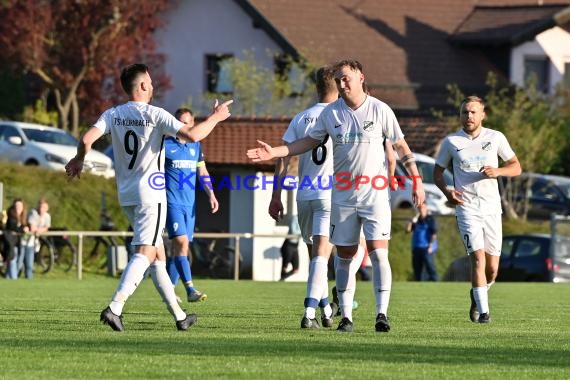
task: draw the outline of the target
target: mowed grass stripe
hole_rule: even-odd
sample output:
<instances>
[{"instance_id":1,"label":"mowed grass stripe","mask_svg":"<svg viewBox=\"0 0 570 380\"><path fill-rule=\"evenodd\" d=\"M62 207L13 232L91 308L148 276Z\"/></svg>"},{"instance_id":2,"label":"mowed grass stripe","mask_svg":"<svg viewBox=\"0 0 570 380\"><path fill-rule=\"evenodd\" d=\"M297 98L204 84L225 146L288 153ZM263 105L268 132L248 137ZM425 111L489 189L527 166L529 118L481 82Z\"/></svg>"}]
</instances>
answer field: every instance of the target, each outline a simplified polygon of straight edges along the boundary
<instances>
[{"instance_id":1,"label":"mowed grass stripe","mask_svg":"<svg viewBox=\"0 0 570 380\"><path fill-rule=\"evenodd\" d=\"M0 314L0 378L12 379L177 378L264 378L300 379L311 378L381 378L402 379L437 378L452 379L476 376L511 379L570 378L570 305L570 285L497 283L490 291L492 323L488 325L472 324L468 318L468 283L394 283L389 315L393 330L387 334L375 333L374 328L374 300L370 283L359 282L356 297L360 306L354 313L355 333L345 334L325 329L306 331L299 328L305 293L304 283L267 283L263 282L196 279L196 285L209 295L206 303L184 304L184 308L198 314L198 324L186 332L178 332L150 280L145 280L126 305L124 312L125 333L116 333L99 322L99 313L106 306L118 283L117 279L94 276L82 281L67 279L36 279L32 281L1 281ZM180 285L176 290L181 297L184 291Z\"/></svg>"}]
</instances>

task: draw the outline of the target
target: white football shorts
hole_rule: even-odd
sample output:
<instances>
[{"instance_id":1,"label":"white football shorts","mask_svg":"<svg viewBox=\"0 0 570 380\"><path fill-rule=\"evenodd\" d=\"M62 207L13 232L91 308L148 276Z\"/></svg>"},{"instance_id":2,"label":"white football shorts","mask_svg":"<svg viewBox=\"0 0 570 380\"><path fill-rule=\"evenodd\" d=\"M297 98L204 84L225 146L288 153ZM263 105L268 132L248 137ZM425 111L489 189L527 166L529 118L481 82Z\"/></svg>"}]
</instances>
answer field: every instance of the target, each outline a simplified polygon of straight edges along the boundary
<instances>
[{"instance_id":1,"label":"white football shorts","mask_svg":"<svg viewBox=\"0 0 570 380\"><path fill-rule=\"evenodd\" d=\"M158 204L144 205L122 206L122 208L128 219L133 229L133 240L131 244L134 246L139 245L146 245L159 246L163 245L163 241L162 236L165 225L166 217L166 204L156 203Z\"/></svg>"},{"instance_id":2,"label":"white football shorts","mask_svg":"<svg viewBox=\"0 0 570 380\"><path fill-rule=\"evenodd\" d=\"M306 244L313 244L312 237L316 235L328 237L329 235L331 206L330 199L317 199L313 200L297 201L297 205L298 219L302 237Z\"/></svg>"},{"instance_id":3,"label":"white football shorts","mask_svg":"<svg viewBox=\"0 0 570 380\"><path fill-rule=\"evenodd\" d=\"M332 204L331 213L330 238L331 243L340 246L353 246L359 244L362 232L366 240L389 240L391 236L391 212L389 200L386 201L364 206L349 206Z\"/></svg>"},{"instance_id":4,"label":"white football shorts","mask_svg":"<svg viewBox=\"0 0 570 380\"><path fill-rule=\"evenodd\" d=\"M470 254L475 251L483 249L487 254L500 257L502 245L502 223L501 214L494 214L490 215L457 215L457 223L461 238L464 244L467 254Z\"/></svg>"}]
</instances>

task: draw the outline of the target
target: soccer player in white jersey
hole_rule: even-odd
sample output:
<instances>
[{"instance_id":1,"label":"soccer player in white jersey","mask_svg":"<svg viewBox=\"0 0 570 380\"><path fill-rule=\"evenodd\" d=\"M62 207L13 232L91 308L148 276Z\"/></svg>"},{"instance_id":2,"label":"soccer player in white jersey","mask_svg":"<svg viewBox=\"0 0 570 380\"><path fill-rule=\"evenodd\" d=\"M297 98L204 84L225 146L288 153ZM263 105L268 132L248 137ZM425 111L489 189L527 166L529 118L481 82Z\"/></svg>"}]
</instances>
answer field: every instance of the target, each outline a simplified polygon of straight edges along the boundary
<instances>
[{"instance_id":1,"label":"soccer player in white jersey","mask_svg":"<svg viewBox=\"0 0 570 380\"><path fill-rule=\"evenodd\" d=\"M301 328L320 328L315 315L318 306L321 310L321 326L326 327L332 327L333 317L336 311L332 309L328 299L328 264L333 246L329 242L331 184L333 171L332 150L332 142L327 135L323 141L311 151L304 153L299 157L297 202L298 218L302 236L311 257L306 293L304 301L305 312L301 322ZM338 99L338 92L334 79L334 73L331 67L324 66L318 69L315 76L315 84L319 102L296 115L292 120L283 137L283 141L288 144L306 136L314 126L323 109L330 103ZM268 211L271 217L277 221L282 220L284 208L281 200L282 184L288 174L289 156L276 160L275 173L276 181ZM359 269L356 265L353 272ZM362 248L361 256L365 253Z\"/></svg>"},{"instance_id":2,"label":"soccer player in white jersey","mask_svg":"<svg viewBox=\"0 0 570 380\"><path fill-rule=\"evenodd\" d=\"M216 100L213 113L203 122L193 127L185 125L163 109L150 105L153 93L152 82L147 65L137 63L124 68L121 73L121 83L124 90L129 96L129 102L109 109L103 113L95 124L80 139L76 156L65 166L68 177L80 177L83 167L84 157L96 140L105 134L111 134L115 161L115 167L119 201L134 231L132 244L135 252L124 271L117 288L108 307L101 312L101 321L107 324L115 331L123 331L122 312L126 301L134 292L142 280L146 271L150 267L150 273L154 283L169 311L173 315L178 330L186 330L198 320L195 314L187 314L179 307L166 267L162 235L165 223L166 207L166 194L164 186L164 136L178 136L191 141L198 141L206 137L217 124L230 116L228 107L232 100L219 105Z\"/></svg>"},{"instance_id":3,"label":"soccer player in white jersey","mask_svg":"<svg viewBox=\"0 0 570 380\"><path fill-rule=\"evenodd\" d=\"M483 100L476 96L469 96L461 103L460 118L462 129L446 137L442 142L434 170L434 182L444 193L450 202L456 205L456 216L459 231L467 253L471 259L471 276L472 288L470 292L471 303L470 318L473 322L484 323L490 322L490 316L488 300L488 290L494 282L497 276L502 243L501 201L497 181L498 176L518 176L521 172L521 165L503 133L482 126L482 122L485 117L485 106ZM454 188L447 188L442 172L451 164L454 177ZM504 161L504 165L499 167L499 157Z\"/></svg>"},{"instance_id":4,"label":"soccer player in white jersey","mask_svg":"<svg viewBox=\"0 0 570 380\"><path fill-rule=\"evenodd\" d=\"M414 181L412 192L415 206L422 204L425 198L423 184L415 163L415 159L408 146L394 114L388 105L367 94L363 88L364 76L361 64L355 60L344 60L335 64L335 79L341 98L330 104L322 111L316 124L307 137L302 138L288 145L274 148L259 140L261 147L248 150L247 154L254 162L301 154L313 148L327 135L331 136L333 147L334 177L331 200L330 241L337 246L336 286L339 298L342 317L337 330L347 332L353 331L352 310L355 287L349 280L350 265L358 249L360 230L363 229L373 269L373 286L376 303L376 331L385 332L391 330L387 317L387 312L391 290L392 276L388 256L388 246L391 228L388 179L383 142L385 137L393 145Z\"/></svg>"}]
</instances>

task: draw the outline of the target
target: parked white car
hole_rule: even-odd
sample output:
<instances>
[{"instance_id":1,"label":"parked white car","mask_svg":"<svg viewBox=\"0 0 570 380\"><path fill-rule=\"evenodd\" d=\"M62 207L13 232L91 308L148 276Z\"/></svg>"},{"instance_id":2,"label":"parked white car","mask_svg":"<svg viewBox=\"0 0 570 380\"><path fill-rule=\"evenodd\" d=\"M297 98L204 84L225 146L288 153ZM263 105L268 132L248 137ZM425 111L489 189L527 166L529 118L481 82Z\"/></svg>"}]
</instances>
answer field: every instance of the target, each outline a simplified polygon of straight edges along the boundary
<instances>
[{"instance_id":1,"label":"parked white car","mask_svg":"<svg viewBox=\"0 0 570 380\"><path fill-rule=\"evenodd\" d=\"M422 178L426 195L426 202L428 209L432 214L439 215L451 215L455 213L455 209L449 206L445 196L434 183L433 176L433 170L435 166L435 159L423 154L415 153L416 159L416 164L419 172ZM407 179L402 190L401 188L391 192L391 205L392 209L399 208L407 208L412 207L413 203L411 194L412 184L411 180ZM396 175L407 177L407 173L401 161L397 159ZM443 175L448 186L453 186L453 175L446 169Z\"/></svg>"},{"instance_id":2,"label":"parked white car","mask_svg":"<svg viewBox=\"0 0 570 380\"><path fill-rule=\"evenodd\" d=\"M63 171L66 164L75 156L78 140L70 134L60 129L37 124L9 121L0 121L0 160L16 162L26 165L35 165ZM84 163L84 172L103 176L107 178L115 176L112 160L102 153L92 149L86 156Z\"/></svg>"}]
</instances>

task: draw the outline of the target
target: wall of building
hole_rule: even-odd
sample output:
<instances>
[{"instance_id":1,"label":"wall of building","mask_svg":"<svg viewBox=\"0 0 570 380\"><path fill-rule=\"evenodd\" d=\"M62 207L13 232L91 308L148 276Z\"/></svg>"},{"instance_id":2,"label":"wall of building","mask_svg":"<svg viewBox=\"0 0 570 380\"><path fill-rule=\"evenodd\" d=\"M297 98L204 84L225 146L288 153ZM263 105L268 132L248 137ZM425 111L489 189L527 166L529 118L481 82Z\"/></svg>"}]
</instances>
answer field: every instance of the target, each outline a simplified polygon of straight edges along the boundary
<instances>
[{"instance_id":1,"label":"wall of building","mask_svg":"<svg viewBox=\"0 0 570 380\"><path fill-rule=\"evenodd\" d=\"M554 91L557 83L561 81L564 75L564 68L566 63L570 63L570 33L559 27L555 27L538 34L534 40L526 42L512 49L510 70L512 82L520 86L524 86L524 60L526 56L539 57L543 57L548 56L550 60L549 77L550 86L549 91L551 95Z\"/></svg>"},{"instance_id":2,"label":"wall of building","mask_svg":"<svg viewBox=\"0 0 570 380\"><path fill-rule=\"evenodd\" d=\"M155 104L172 112L191 98L193 106L199 115L210 113L211 105L200 107L194 106L202 97L204 92L207 88L206 79L206 54L223 54L230 53L237 57L244 57L244 51L254 49L256 60L263 67L273 67L273 60L266 51L280 51L277 45L267 35L262 29L254 28L251 18L232 0L187 0L178 2L176 7L164 15L167 24L155 34L158 47L158 51L166 55L166 72L171 78L173 88L159 95L163 98L157 100Z\"/></svg>"},{"instance_id":3,"label":"wall of building","mask_svg":"<svg viewBox=\"0 0 570 380\"><path fill-rule=\"evenodd\" d=\"M280 249L284 239L268 237L264 238L260 237L253 239L253 245L252 276L254 280L261 281L276 281L280 279L282 262L281 258ZM271 199L273 189L269 186L263 186L261 179L255 183L261 188L254 191L250 191L253 195L253 233L270 235L277 234L288 234L288 226L285 219L282 223L277 224L268 214L268 209ZM287 281L306 281L308 277L309 256L306 245L301 240L298 247L299 253L299 269L298 273L288 278ZM282 201L285 210L291 210L292 214L296 215L295 191L282 193ZM256 176L260 178L268 173L257 172Z\"/></svg>"}]
</instances>

